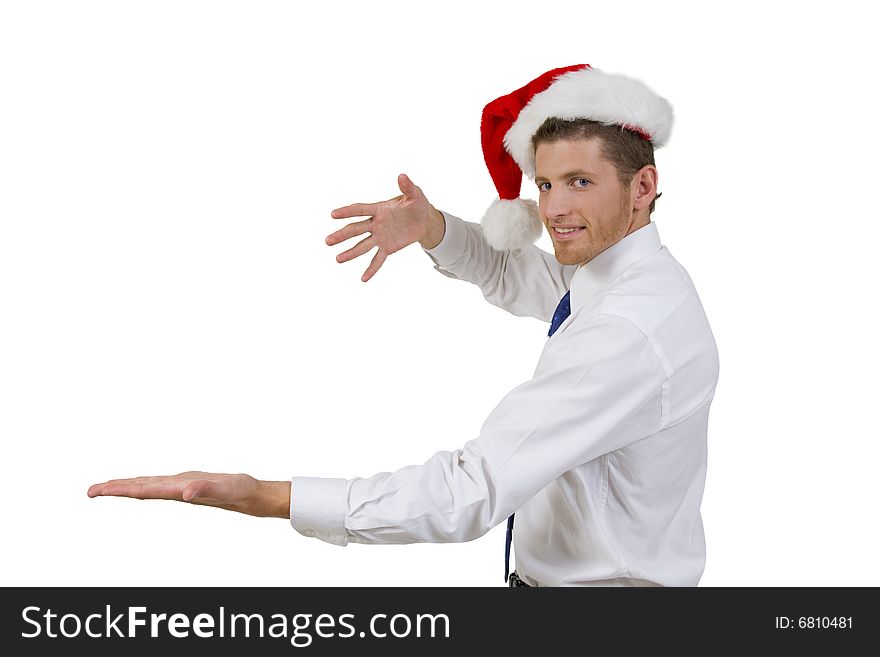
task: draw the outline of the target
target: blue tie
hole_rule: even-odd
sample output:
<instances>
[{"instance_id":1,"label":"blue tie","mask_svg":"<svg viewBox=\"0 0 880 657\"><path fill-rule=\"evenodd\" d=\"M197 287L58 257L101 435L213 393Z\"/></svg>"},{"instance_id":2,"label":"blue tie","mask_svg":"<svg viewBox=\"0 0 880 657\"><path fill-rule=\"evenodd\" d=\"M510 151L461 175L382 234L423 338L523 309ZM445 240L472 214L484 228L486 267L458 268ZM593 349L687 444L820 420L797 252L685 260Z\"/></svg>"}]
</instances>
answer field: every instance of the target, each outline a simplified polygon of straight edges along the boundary
<instances>
[{"instance_id":1,"label":"blue tie","mask_svg":"<svg viewBox=\"0 0 880 657\"><path fill-rule=\"evenodd\" d=\"M548 335L549 338L554 334L559 327L569 316L571 312L570 303L570 291L567 291L560 301L553 316L550 329Z\"/></svg>"},{"instance_id":2,"label":"blue tie","mask_svg":"<svg viewBox=\"0 0 880 657\"><path fill-rule=\"evenodd\" d=\"M567 291L560 301L553 315L549 332L548 337L552 336L563 322L568 318L571 312L570 303L570 291ZM504 582L508 583L509 573L510 549L512 541L512 537L514 522L514 513L508 518L506 536Z\"/></svg>"}]
</instances>

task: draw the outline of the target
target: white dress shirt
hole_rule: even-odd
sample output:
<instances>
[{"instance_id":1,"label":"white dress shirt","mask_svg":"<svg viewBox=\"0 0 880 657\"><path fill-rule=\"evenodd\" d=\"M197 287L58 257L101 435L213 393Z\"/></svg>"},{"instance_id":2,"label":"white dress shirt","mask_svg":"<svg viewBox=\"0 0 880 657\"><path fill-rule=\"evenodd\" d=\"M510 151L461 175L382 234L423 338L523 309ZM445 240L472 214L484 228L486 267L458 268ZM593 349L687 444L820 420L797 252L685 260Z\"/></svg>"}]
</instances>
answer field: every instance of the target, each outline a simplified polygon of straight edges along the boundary
<instances>
[{"instance_id":1,"label":"white dress shirt","mask_svg":"<svg viewBox=\"0 0 880 657\"><path fill-rule=\"evenodd\" d=\"M367 478L341 479L293 477L291 493L291 524L300 533L342 546L348 543L464 542L483 535L515 513L514 550L516 572L532 586L646 585L697 586L705 565L705 543L700 509L706 473L708 416L718 377L718 353L710 327L690 276L661 242L654 222L633 232L582 266L560 264L553 255L535 246L496 252L484 241L481 226L444 213L447 228L440 244L426 252L442 274L478 285L489 302L519 316L531 316L549 322L562 296L570 289L571 314L547 341L532 378L505 395L485 421L478 436L454 452L440 451L424 463Z\"/></svg>"}]
</instances>

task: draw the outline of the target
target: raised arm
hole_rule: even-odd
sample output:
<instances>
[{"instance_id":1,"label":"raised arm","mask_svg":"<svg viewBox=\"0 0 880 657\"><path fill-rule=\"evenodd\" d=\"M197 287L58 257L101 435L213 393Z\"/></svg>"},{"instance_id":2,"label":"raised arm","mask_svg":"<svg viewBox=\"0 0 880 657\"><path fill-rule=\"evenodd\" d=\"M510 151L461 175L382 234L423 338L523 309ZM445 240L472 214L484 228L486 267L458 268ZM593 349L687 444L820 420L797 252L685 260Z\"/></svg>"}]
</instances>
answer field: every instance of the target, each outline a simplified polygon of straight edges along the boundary
<instances>
[{"instance_id":1,"label":"raised arm","mask_svg":"<svg viewBox=\"0 0 880 657\"><path fill-rule=\"evenodd\" d=\"M488 302L515 315L533 317L549 322L561 297L568 290L577 265L561 265L555 256L533 245L518 249L499 251L488 245L480 224L465 221L443 212L446 228L443 239L435 248L425 249L438 271L446 276L468 282L478 286Z\"/></svg>"},{"instance_id":2,"label":"raised arm","mask_svg":"<svg viewBox=\"0 0 880 657\"><path fill-rule=\"evenodd\" d=\"M517 316L528 316L549 321L560 298L568 288L577 266L561 265L553 255L533 245L521 249L498 251L489 246L482 233L482 227L437 210L428 200L423 192L404 173L397 178L401 195L385 201L373 203L358 203L332 210L331 216L336 219L368 217L350 224L326 237L326 244L333 245L367 234L357 245L337 255L337 262L346 262L377 249L369 266L362 276L364 283L372 278L390 254L418 242L435 263L435 268L446 276L469 282L479 287L487 301Z\"/></svg>"}]
</instances>

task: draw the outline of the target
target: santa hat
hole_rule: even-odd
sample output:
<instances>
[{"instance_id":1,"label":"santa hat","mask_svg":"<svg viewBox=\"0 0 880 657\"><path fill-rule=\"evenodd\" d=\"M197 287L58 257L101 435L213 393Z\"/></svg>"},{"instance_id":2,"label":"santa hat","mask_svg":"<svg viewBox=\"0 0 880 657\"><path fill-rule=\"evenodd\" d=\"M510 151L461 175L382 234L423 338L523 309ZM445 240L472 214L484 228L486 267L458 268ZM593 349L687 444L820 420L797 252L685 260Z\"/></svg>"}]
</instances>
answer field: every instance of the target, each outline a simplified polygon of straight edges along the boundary
<instances>
[{"instance_id":1,"label":"santa hat","mask_svg":"<svg viewBox=\"0 0 880 657\"><path fill-rule=\"evenodd\" d=\"M529 245L540 237L543 226L536 201L519 198L523 175L535 179L535 164L531 138L547 118L553 117L565 120L588 119L608 125L619 125L637 133L658 148L666 144L670 136L673 120L672 108L669 102L656 94L640 81L622 75L605 73L587 65L575 65L548 71L526 85L487 104L482 112L481 131L484 159L499 195L483 217L481 224L488 243L497 250L515 249Z\"/></svg>"}]
</instances>

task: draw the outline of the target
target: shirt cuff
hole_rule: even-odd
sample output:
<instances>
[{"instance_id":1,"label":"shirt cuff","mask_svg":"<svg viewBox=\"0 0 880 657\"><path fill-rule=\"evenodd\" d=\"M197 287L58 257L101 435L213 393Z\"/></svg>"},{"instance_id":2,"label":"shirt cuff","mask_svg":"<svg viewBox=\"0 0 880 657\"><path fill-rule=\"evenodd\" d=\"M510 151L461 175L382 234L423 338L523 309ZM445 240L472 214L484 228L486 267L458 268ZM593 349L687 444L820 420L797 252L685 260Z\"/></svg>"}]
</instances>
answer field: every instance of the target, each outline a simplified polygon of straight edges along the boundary
<instances>
[{"instance_id":1,"label":"shirt cuff","mask_svg":"<svg viewBox=\"0 0 880 657\"><path fill-rule=\"evenodd\" d=\"M431 250L424 249L439 266L449 265L457 261L466 250L467 235L463 220L440 210L445 222L445 233L439 244Z\"/></svg>"},{"instance_id":2,"label":"shirt cuff","mask_svg":"<svg viewBox=\"0 0 880 657\"><path fill-rule=\"evenodd\" d=\"M291 511L290 520L294 529L304 536L317 538L326 542L342 546L347 545L347 535L345 527L345 519L348 511L347 492L347 480L336 478L292 477L290 507Z\"/></svg>"}]
</instances>

